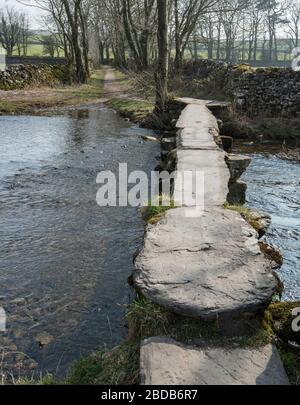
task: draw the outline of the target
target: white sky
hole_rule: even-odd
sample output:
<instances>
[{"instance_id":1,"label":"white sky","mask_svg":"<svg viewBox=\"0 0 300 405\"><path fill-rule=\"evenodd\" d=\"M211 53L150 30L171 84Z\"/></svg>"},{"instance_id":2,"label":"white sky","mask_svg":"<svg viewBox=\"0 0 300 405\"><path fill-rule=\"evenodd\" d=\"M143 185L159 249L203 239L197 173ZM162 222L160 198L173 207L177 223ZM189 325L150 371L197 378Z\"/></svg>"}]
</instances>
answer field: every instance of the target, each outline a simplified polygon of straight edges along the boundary
<instances>
[{"instance_id":1,"label":"white sky","mask_svg":"<svg viewBox=\"0 0 300 405\"><path fill-rule=\"evenodd\" d=\"M2 9L6 7L13 7L18 11L26 13L29 18L30 26L31 29L45 29L39 19L43 14L43 11L37 8L33 7L29 7L21 4L16 0L0 0L0 9ZM29 4L33 4L36 3L32 0L24 0L24 3Z\"/></svg>"}]
</instances>

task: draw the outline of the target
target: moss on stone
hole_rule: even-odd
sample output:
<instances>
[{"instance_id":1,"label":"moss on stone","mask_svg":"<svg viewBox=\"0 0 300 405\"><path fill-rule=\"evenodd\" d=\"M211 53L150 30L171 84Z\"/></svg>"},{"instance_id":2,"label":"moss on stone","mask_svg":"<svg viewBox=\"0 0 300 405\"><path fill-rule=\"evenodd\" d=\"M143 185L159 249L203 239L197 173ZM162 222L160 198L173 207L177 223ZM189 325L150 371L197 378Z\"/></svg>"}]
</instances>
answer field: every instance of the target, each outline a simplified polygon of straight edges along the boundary
<instances>
[{"instance_id":1,"label":"moss on stone","mask_svg":"<svg viewBox=\"0 0 300 405\"><path fill-rule=\"evenodd\" d=\"M300 302L278 302L270 305L268 310L272 318L273 328L274 331L279 338L286 343L291 342L295 342L300 345L300 332L294 332L292 327L292 323L295 318L292 313L295 308L300 308Z\"/></svg>"},{"instance_id":2,"label":"moss on stone","mask_svg":"<svg viewBox=\"0 0 300 405\"><path fill-rule=\"evenodd\" d=\"M283 263L283 257L280 251L275 248L267 243L265 242L260 241L259 243L261 251L262 251L267 258L277 264L278 268L282 267Z\"/></svg>"},{"instance_id":3,"label":"moss on stone","mask_svg":"<svg viewBox=\"0 0 300 405\"><path fill-rule=\"evenodd\" d=\"M145 221L150 224L156 224L164 215L168 210L175 208L175 206L174 201L167 200L163 196L159 196L156 202L152 202L150 201L148 206L141 209L142 216Z\"/></svg>"},{"instance_id":4,"label":"moss on stone","mask_svg":"<svg viewBox=\"0 0 300 405\"><path fill-rule=\"evenodd\" d=\"M241 64L237 64L233 66L233 70L238 73L253 73L254 71L249 64L243 63Z\"/></svg>"},{"instance_id":5,"label":"moss on stone","mask_svg":"<svg viewBox=\"0 0 300 405\"><path fill-rule=\"evenodd\" d=\"M288 376L291 384L294 385L300 385L300 352L299 348L295 348L283 343L279 343L281 344L278 344L279 353Z\"/></svg>"},{"instance_id":6,"label":"moss on stone","mask_svg":"<svg viewBox=\"0 0 300 405\"><path fill-rule=\"evenodd\" d=\"M0 90L8 91L11 90L20 90L28 88L44 86L55 86L65 82L66 80L66 68L63 66L35 65L21 65L17 66L9 66L6 71L0 73Z\"/></svg>"},{"instance_id":7,"label":"moss on stone","mask_svg":"<svg viewBox=\"0 0 300 405\"><path fill-rule=\"evenodd\" d=\"M247 221L259 234L261 229L261 225L259 221L256 216L251 209L246 207L242 205L232 205L228 203L225 203L224 207L229 210L239 212L246 221Z\"/></svg>"}]
</instances>

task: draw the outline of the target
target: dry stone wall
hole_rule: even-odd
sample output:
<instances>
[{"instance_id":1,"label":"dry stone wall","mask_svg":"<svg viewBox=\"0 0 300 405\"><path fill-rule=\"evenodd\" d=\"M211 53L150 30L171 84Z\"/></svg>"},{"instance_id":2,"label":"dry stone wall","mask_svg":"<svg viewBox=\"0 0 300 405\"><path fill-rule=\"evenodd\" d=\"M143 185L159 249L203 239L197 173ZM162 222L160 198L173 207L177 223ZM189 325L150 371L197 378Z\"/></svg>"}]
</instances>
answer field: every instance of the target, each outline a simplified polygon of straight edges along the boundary
<instances>
[{"instance_id":1,"label":"dry stone wall","mask_svg":"<svg viewBox=\"0 0 300 405\"><path fill-rule=\"evenodd\" d=\"M38 65L40 66L32 65L19 65L17 66L8 66L5 71L0 71L0 90L17 90L26 88L30 87L47 86L52 86L60 83L65 81L65 68L60 66Z\"/></svg>"},{"instance_id":2,"label":"dry stone wall","mask_svg":"<svg viewBox=\"0 0 300 405\"><path fill-rule=\"evenodd\" d=\"M266 68L253 69L248 65L233 65L207 60L200 60L187 63L184 69L184 76L190 80L198 80L203 88L213 84L218 91L222 92L225 97L232 101L237 109L244 112L249 116L263 115L273 117L300 117L300 72L293 71L292 69Z\"/></svg>"}]
</instances>

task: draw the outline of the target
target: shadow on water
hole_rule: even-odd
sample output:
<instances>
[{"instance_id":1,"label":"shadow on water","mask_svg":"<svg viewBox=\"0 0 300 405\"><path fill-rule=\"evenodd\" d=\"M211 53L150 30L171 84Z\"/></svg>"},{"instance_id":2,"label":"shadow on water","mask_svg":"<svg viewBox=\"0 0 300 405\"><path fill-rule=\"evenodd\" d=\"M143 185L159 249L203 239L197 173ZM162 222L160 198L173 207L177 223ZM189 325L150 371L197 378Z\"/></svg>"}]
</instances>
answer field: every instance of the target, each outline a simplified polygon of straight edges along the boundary
<instances>
[{"instance_id":1,"label":"shadow on water","mask_svg":"<svg viewBox=\"0 0 300 405\"><path fill-rule=\"evenodd\" d=\"M5 334L0 334L0 340L4 369L17 375L24 372L28 375L36 370L48 371L62 377L73 361L97 349L118 345L126 334L124 307L130 299L131 293L126 281L132 270L132 255L142 243L144 227L136 209L130 208L99 207L96 203L97 184L96 177L101 169L117 172L119 162L128 164L128 170L143 170L150 172L155 165L155 156L159 153L158 144L142 142L139 135L149 132L126 123L110 109L92 108L69 112L63 116L45 117L0 117L1 130L0 173L0 305L6 310L8 329Z\"/></svg>"},{"instance_id":2,"label":"shadow on water","mask_svg":"<svg viewBox=\"0 0 300 405\"><path fill-rule=\"evenodd\" d=\"M284 300L300 301L300 167L300 163L282 159L277 156L277 152L280 152L280 148L273 146L263 146L257 154L253 150L249 153L245 147L238 147L239 151L249 154L252 158L252 163L242 178L247 182L248 187L247 196L247 205L264 211L272 216L272 224L265 239L270 243L281 250L284 258L284 264L278 273L285 286Z\"/></svg>"}]
</instances>

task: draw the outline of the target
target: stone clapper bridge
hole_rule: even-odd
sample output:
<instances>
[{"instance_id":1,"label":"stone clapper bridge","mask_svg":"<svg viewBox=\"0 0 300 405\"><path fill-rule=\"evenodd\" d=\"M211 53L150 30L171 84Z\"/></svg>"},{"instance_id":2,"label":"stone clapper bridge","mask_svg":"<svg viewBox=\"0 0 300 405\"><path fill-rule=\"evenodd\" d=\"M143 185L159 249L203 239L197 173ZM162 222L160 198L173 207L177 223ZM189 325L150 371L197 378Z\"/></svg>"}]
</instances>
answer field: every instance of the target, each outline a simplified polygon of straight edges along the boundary
<instances>
[{"instance_id":1,"label":"stone clapper bridge","mask_svg":"<svg viewBox=\"0 0 300 405\"><path fill-rule=\"evenodd\" d=\"M182 207L169 210L163 218L155 225L148 225L145 236L144 247L135 260L135 269L133 277L135 287L144 297L179 315L200 320L216 320L225 334L233 335L242 334L245 323L263 312L270 303L278 288L278 280L272 271L273 265L260 250L258 234L242 217L239 212L228 210L223 206L226 201L238 202L238 196L246 190L245 184L238 179L250 163L251 159L241 156L228 154L220 147L221 139L217 120L211 111L221 105L193 99L180 99L175 101L182 111L177 124L176 171L203 171L205 184L205 211L203 215L195 218L187 218L186 211L190 207ZM141 383L148 385L285 385L289 382L276 347L270 344L264 347L244 349L237 347L233 348L198 346L191 346L160 336L145 340L141 345L140 368ZM175 182L175 188L180 186Z\"/></svg>"}]
</instances>

